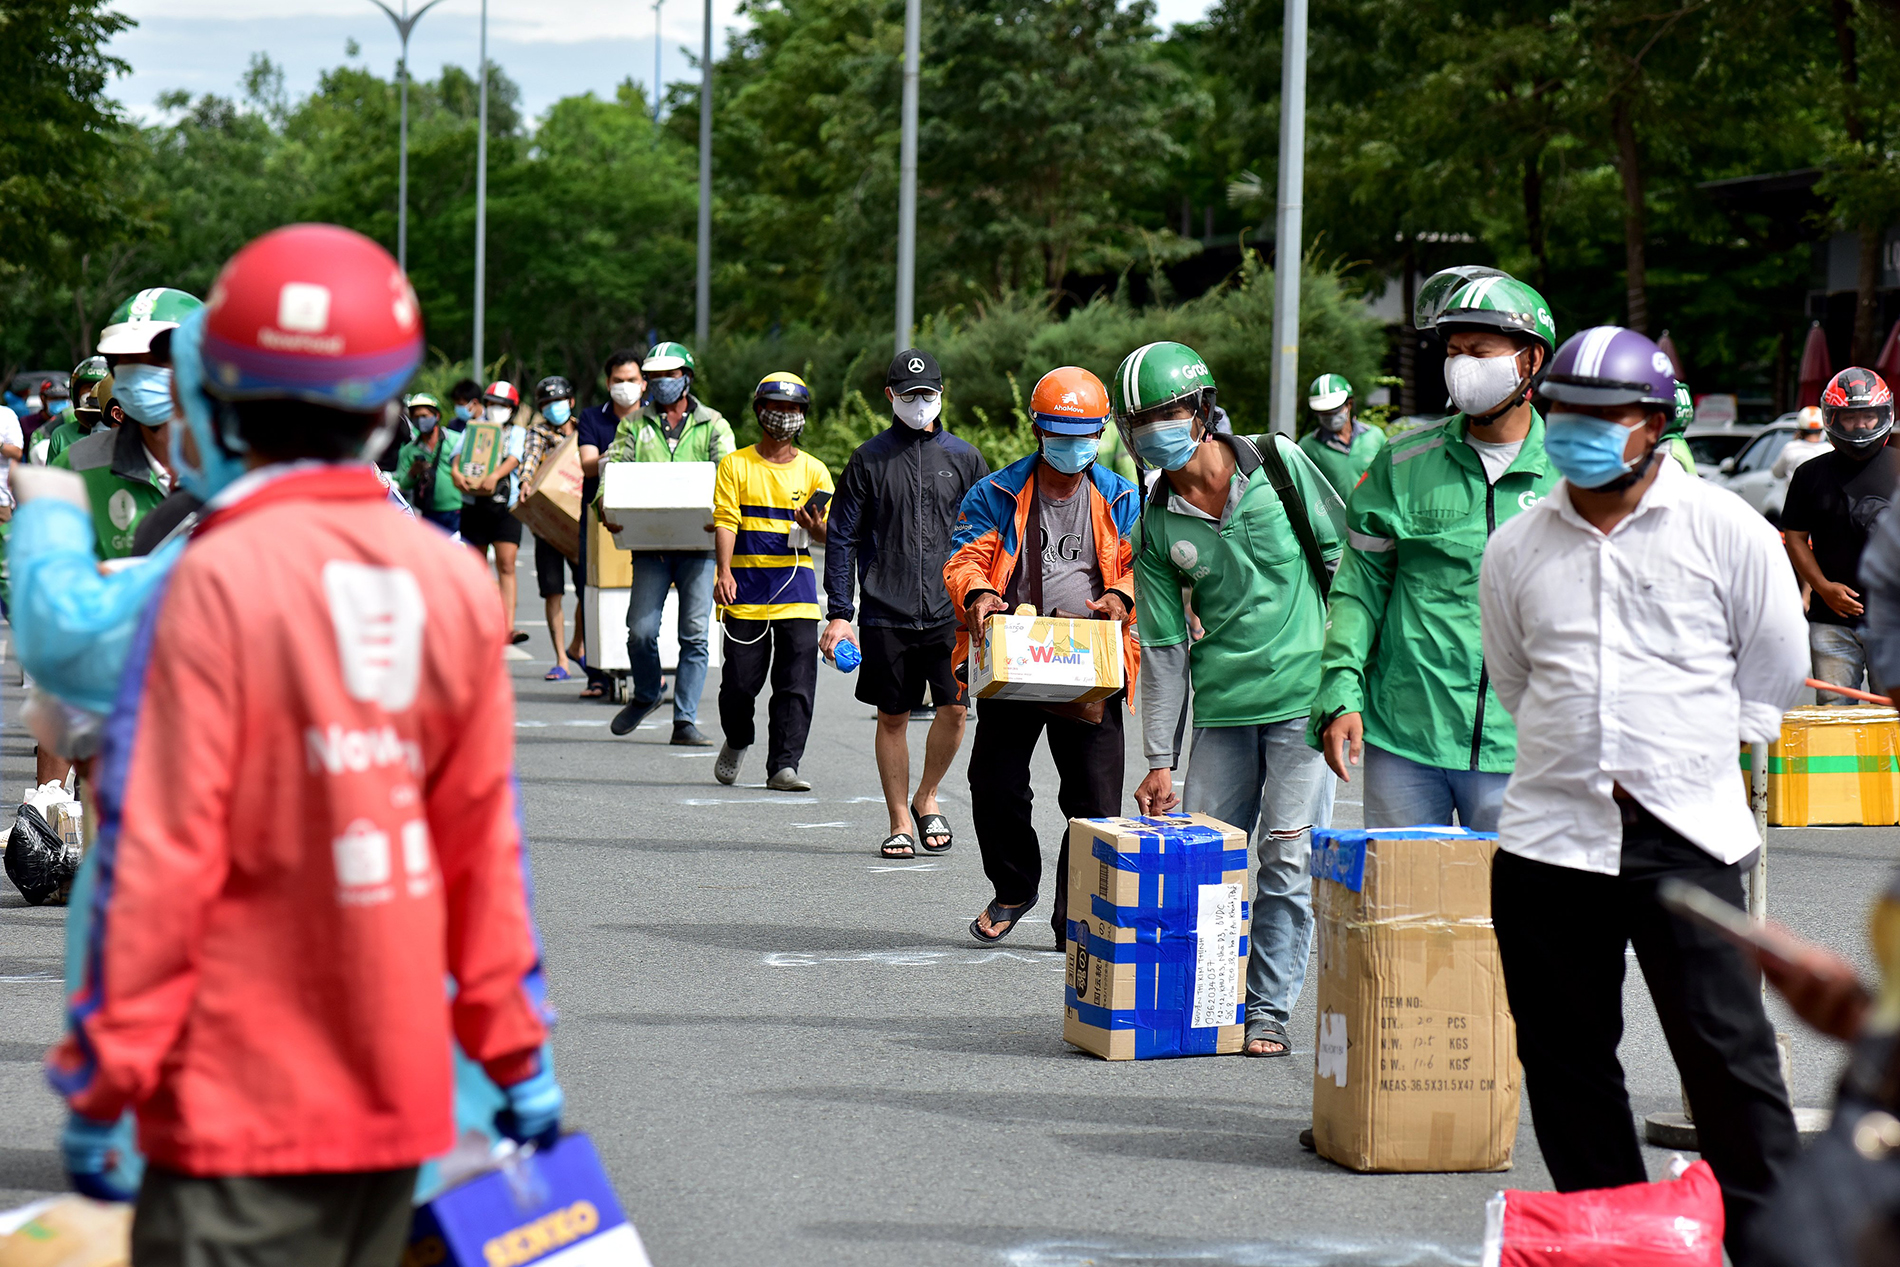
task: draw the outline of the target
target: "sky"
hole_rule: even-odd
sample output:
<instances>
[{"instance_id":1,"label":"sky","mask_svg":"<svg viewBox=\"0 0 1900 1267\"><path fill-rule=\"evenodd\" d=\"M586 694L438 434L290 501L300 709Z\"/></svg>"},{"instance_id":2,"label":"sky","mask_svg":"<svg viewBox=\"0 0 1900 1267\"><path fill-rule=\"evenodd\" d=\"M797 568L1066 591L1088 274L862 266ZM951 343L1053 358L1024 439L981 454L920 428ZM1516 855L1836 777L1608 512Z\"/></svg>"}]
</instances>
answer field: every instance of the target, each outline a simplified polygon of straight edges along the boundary
<instances>
[{"instance_id":1,"label":"sky","mask_svg":"<svg viewBox=\"0 0 1900 1267\"><path fill-rule=\"evenodd\" d=\"M394 24L371 0L270 0L266 17L258 0L122 0L114 7L140 24L114 39L109 51L132 65L131 73L115 81L111 94L137 119L156 121L158 94L175 89L231 96L241 93L240 78L254 52L265 52L285 71L285 87L293 100L313 90L320 71L349 61L391 75L400 50ZM606 98L629 75L645 89L654 78L655 12L652 0L488 0L488 54L521 88L526 114L536 117L561 97L589 91ZM414 26L410 47L411 71L419 78L434 78L445 62L471 69L477 64L481 0L442 0ZM663 0L659 11L662 83L696 77L681 46L700 47L704 8L690 0ZM1199 19L1209 6L1208 0L1157 0L1160 26ZM724 48L726 30L735 24L736 0L712 0L715 48ZM355 60L345 57L350 39L361 47ZM400 14L403 0L387 0Z\"/></svg>"}]
</instances>

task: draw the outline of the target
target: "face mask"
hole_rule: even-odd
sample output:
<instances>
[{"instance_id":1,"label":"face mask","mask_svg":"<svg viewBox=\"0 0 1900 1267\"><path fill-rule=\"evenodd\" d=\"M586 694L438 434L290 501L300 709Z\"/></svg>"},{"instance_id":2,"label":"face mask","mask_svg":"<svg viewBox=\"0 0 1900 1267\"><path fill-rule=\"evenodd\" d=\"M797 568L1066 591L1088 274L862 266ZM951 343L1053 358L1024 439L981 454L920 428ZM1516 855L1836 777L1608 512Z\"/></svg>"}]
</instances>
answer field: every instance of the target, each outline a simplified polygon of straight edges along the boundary
<instances>
[{"instance_id":1,"label":"face mask","mask_svg":"<svg viewBox=\"0 0 1900 1267\"><path fill-rule=\"evenodd\" d=\"M1485 416L1512 396L1522 384L1517 365L1517 356L1513 355L1486 358L1464 355L1449 356L1444 367L1444 378L1451 400L1459 410L1469 416Z\"/></svg>"},{"instance_id":2,"label":"face mask","mask_svg":"<svg viewBox=\"0 0 1900 1267\"><path fill-rule=\"evenodd\" d=\"M803 411L795 409L760 409L755 404L754 409L759 414L759 428L775 440L794 440L805 428L805 416Z\"/></svg>"},{"instance_id":3,"label":"face mask","mask_svg":"<svg viewBox=\"0 0 1900 1267\"><path fill-rule=\"evenodd\" d=\"M1646 454L1633 464L1623 458L1631 430L1618 423L1588 415L1573 413L1552 413L1546 422L1545 451L1560 473L1574 486L1590 490L1600 489L1622 477L1637 474L1647 465L1650 455Z\"/></svg>"},{"instance_id":4,"label":"face mask","mask_svg":"<svg viewBox=\"0 0 1900 1267\"><path fill-rule=\"evenodd\" d=\"M1152 422L1134 427L1132 447L1142 464L1167 470L1180 470L1191 460L1200 442L1194 435L1194 422L1192 418Z\"/></svg>"},{"instance_id":5,"label":"face mask","mask_svg":"<svg viewBox=\"0 0 1900 1267\"><path fill-rule=\"evenodd\" d=\"M688 381L684 375L650 380L649 389L651 397L655 404L662 406L669 406L679 401L686 393Z\"/></svg>"},{"instance_id":6,"label":"face mask","mask_svg":"<svg viewBox=\"0 0 1900 1267\"><path fill-rule=\"evenodd\" d=\"M438 419L433 413L426 413L415 416L412 420L416 429L419 434L426 435L434 431L438 423Z\"/></svg>"},{"instance_id":7,"label":"face mask","mask_svg":"<svg viewBox=\"0 0 1900 1267\"><path fill-rule=\"evenodd\" d=\"M71 407L70 400L62 399L55 399L48 407L49 416L57 417L64 413Z\"/></svg>"},{"instance_id":8,"label":"face mask","mask_svg":"<svg viewBox=\"0 0 1900 1267\"><path fill-rule=\"evenodd\" d=\"M506 423L511 419L513 412L512 408L506 405L489 405L485 413L485 420L490 423L502 424Z\"/></svg>"},{"instance_id":9,"label":"face mask","mask_svg":"<svg viewBox=\"0 0 1900 1267\"><path fill-rule=\"evenodd\" d=\"M457 421L466 422L471 420L472 416L472 412L471 407L466 404L457 404L454 408L454 416Z\"/></svg>"},{"instance_id":10,"label":"face mask","mask_svg":"<svg viewBox=\"0 0 1900 1267\"><path fill-rule=\"evenodd\" d=\"M41 411L42 407L42 401L40 397L36 396L30 396L25 402L28 413L37 413Z\"/></svg>"},{"instance_id":11,"label":"face mask","mask_svg":"<svg viewBox=\"0 0 1900 1267\"><path fill-rule=\"evenodd\" d=\"M915 430L925 430L932 426L940 415L942 403L941 393L919 391L911 401L900 395L893 398L892 407L895 418L904 425Z\"/></svg>"},{"instance_id":12,"label":"face mask","mask_svg":"<svg viewBox=\"0 0 1900 1267\"><path fill-rule=\"evenodd\" d=\"M1345 429L1350 425L1348 411L1343 407L1334 411L1316 414L1316 419L1319 425L1325 430L1337 433Z\"/></svg>"},{"instance_id":13,"label":"face mask","mask_svg":"<svg viewBox=\"0 0 1900 1267\"><path fill-rule=\"evenodd\" d=\"M1095 460L1100 444L1100 437L1044 436L1042 440L1042 457L1055 469L1065 474L1074 475L1086 470Z\"/></svg>"},{"instance_id":14,"label":"face mask","mask_svg":"<svg viewBox=\"0 0 1900 1267\"><path fill-rule=\"evenodd\" d=\"M137 422L149 427L163 426L172 416L171 369L143 364L132 364L119 367L114 376L114 394L127 415Z\"/></svg>"},{"instance_id":15,"label":"face mask","mask_svg":"<svg viewBox=\"0 0 1900 1267\"><path fill-rule=\"evenodd\" d=\"M632 409L639 404L643 391L643 384L638 380L616 382L610 385L610 397L614 404L624 409Z\"/></svg>"},{"instance_id":16,"label":"face mask","mask_svg":"<svg viewBox=\"0 0 1900 1267\"><path fill-rule=\"evenodd\" d=\"M564 425L571 416L571 403L565 400L556 400L546 405L543 410L543 416L550 423L556 426Z\"/></svg>"}]
</instances>

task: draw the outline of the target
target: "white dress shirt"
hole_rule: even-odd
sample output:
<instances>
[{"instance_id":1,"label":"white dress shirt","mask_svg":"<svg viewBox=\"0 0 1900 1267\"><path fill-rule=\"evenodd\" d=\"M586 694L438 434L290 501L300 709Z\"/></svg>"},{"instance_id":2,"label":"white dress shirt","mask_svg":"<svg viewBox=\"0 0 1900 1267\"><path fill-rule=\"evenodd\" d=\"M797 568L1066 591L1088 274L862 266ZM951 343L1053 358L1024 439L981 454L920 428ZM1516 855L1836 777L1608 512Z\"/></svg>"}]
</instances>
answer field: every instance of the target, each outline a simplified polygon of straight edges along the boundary
<instances>
[{"instance_id":1,"label":"white dress shirt","mask_svg":"<svg viewBox=\"0 0 1900 1267\"><path fill-rule=\"evenodd\" d=\"M1738 757L1738 742L1778 737L1783 711L1797 700L1809 668L1808 639L1797 582L1776 531L1741 499L1666 462L1634 511L1605 535L1578 515L1566 484L1500 529L1487 545L1481 572L1482 641L1491 683L1518 726L1518 752L1499 821L1500 849L1531 859L1592 872L1619 873L1622 831L1613 782L1667 825L1724 863L1740 861L1759 844Z\"/></svg>"}]
</instances>

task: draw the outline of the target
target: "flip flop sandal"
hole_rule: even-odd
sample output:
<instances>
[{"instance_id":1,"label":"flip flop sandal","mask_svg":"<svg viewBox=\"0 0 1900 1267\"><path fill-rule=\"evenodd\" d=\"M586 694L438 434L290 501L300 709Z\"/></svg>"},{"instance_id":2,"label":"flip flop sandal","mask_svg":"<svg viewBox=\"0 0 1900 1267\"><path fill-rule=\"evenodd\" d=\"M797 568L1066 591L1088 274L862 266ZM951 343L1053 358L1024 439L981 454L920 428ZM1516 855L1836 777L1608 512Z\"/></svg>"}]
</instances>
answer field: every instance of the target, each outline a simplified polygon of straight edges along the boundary
<instances>
[{"instance_id":1,"label":"flip flop sandal","mask_svg":"<svg viewBox=\"0 0 1900 1267\"><path fill-rule=\"evenodd\" d=\"M909 859L915 857L915 842L910 834L899 832L885 839L880 846L880 855L889 859Z\"/></svg>"},{"instance_id":2,"label":"flip flop sandal","mask_svg":"<svg viewBox=\"0 0 1900 1267\"><path fill-rule=\"evenodd\" d=\"M949 852L954 843L954 836L946 817L940 813L922 814L912 805L912 815L917 824L917 834L924 852L933 855ZM929 842L932 836L944 837L944 844L934 846Z\"/></svg>"},{"instance_id":3,"label":"flip flop sandal","mask_svg":"<svg viewBox=\"0 0 1900 1267\"><path fill-rule=\"evenodd\" d=\"M568 670L556 664L544 676L545 681L567 681L572 675Z\"/></svg>"},{"instance_id":4,"label":"flip flop sandal","mask_svg":"<svg viewBox=\"0 0 1900 1267\"><path fill-rule=\"evenodd\" d=\"M1001 931L992 935L983 933L980 918L971 920L970 931L979 942L993 944L1006 938L1034 906L1038 898L1033 896L1029 901L1019 906L1006 906L995 901L989 902L985 912L993 927L1007 920L1009 925Z\"/></svg>"},{"instance_id":5,"label":"flip flop sandal","mask_svg":"<svg viewBox=\"0 0 1900 1267\"><path fill-rule=\"evenodd\" d=\"M1271 1018L1249 1021L1246 1027L1243 1045L1243 1054L1256 1058L1274 1058L1291 1056L1292 1046L1285 1024ZM1262 1040L1278 1043L1281 1050L1266 1052L1255 1052L1250 1049L1254 1042Z\"/></svg>"}]
</instances>

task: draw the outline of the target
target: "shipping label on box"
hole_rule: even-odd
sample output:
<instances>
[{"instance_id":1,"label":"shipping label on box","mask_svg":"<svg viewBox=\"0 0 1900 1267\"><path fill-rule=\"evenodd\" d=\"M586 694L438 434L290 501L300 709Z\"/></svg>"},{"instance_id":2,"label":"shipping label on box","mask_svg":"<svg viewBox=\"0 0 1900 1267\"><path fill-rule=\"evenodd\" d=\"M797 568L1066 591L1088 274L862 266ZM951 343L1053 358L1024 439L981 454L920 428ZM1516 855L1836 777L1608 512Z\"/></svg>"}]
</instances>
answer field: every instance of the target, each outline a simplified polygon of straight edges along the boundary
<instances>
[{"instance_id":1,"label":"shipping label on box","mask_svg":"<svg viewBox=\"0 0 1900 1267\"><path fill-rule=\"evenodd\" d=\"M651 1267L640 1237L619 1207L609 1179L590 1140L583 1134L570 1134L551 1147L510 1161L441 1193L417 1209L402 1267L527 1267L534 1264L563 1267Z\"/></svg>"},{"instance_id":2,"label":"shipping label on box","mask_svg":"<svg viewBox=\"0 0 1900 1267\"><path fill-rule=\"evenodd\" d=\"M1315 1046L1313 1131L1319 1154L1359 1171L1489 1171L1509 1168L1517 1127L1520 1082L1514 1032L1490 918L1490 867L1497 837L1455 828L1421 827L1367 831L1315 830L1312 860L1318 1024Z\"/></svg>"},{"instance_id":3,"label":"shipping label on box","mask_svg":"<svg viewBox=\"0 0 1900 1267\"><path fill-rule=\"evenodd\" d=\"M571 561L578 561L583 480L577 437L569 436L544 456L532 475L532 483L524 486L513 512L536 536L551 543Z\"/></svg>"},{"instance_id":4,"label":"shipping label on box","mask_svg":"<svg viewBox=\"0 0 1900 1267\"><path fill-rule=\"evenodd\" d=\"M503 428L499 423L473 422L466 427L458 462L459 467L465 479L472 482L478 482L484 479L504 457Z\"/></svg>"},{"instance_id":5,"label":"shipping label on box","mask_svg":"<svg viewBox=\"0 0 1900 1267\"><path fill-rule=\"evenodd\" d=\"M712 551L713 497L717 464L710 462L615 462L603 466L601 504L603 517L622 526L614 539L621 549L641 551Z\"/></svg>"},{"instance_id":6,"label":"shipping label on box","mask_svg":"<svg viewBox=\"0 0 1900 1267\"><path fill-rule=\"evenodd\" d=\"M1125 682L1121 622L1024 615L995 615L986 620L984 639L971 641L971 687L975 697L1011 699L1044 703L1089 702L1108 698L1120 690Z\"/></svg>"},{"instance_id":7,"label":"shipping label on box","mask_svg":"<svg viewBox=\"0 0 1900 1267\"><path fill-rule=\"evenodd\" d=\"M1076 820L1071 821L1064 1038L1075 1046L1111 1060L1236 1053L1241 1049L1244 1026L1244 979L1249 946L1249 853L1245 832L1199 814Z\"/></svg>"},{"instance_id":8,"label":"shipping label on box","mask_svg":"<svg viewBox=\"0 0 1900 1267\"><path fill-rule=\"evenodd\" d=\"M1767 821L1778 826L1831 825L1893 825L1900 822L1900 713L1891 707L1860 705L1794 708L1785 713L1779 740L1770 747L1767 765ZM1746 796L1750 756L1745 744L1740 759Z\"/></svg>"}]
</instances>

